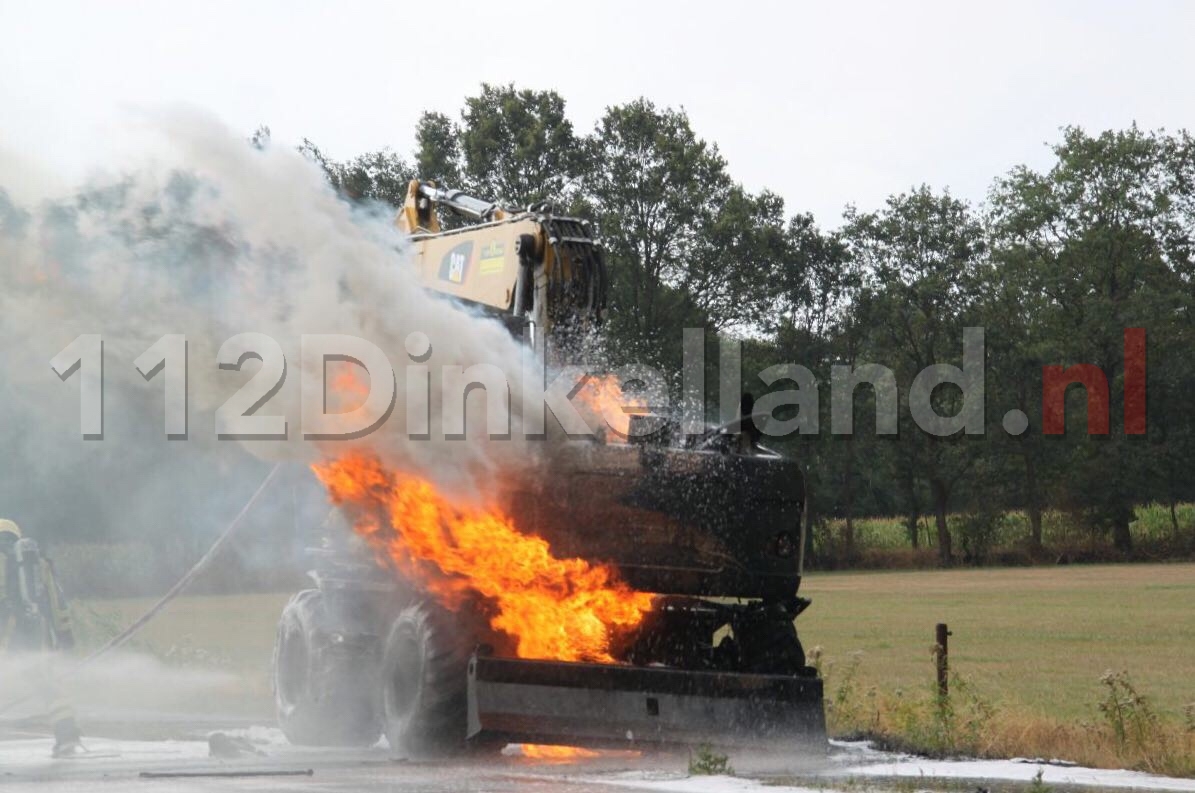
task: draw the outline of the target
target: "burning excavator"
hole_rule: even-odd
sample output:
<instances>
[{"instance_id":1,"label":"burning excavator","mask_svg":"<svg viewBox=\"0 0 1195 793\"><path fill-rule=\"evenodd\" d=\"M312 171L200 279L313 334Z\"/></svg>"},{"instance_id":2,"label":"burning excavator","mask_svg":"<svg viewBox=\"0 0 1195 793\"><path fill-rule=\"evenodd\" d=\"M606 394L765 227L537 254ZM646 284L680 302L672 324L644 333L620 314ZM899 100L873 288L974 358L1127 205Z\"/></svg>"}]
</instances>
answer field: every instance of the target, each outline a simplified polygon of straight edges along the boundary
<instances>
[{"instance_id":1,"label":"burning excavator","mask_svg":"<svg viewBox=\"0 0 1195 793\"><path fill-rule=\"evenodd\" d=\"M279 723L292 743L367 746L384 733L394 751L417 757L447 754L470 746L512 743L631 747L658 744L825 746L822 680L807 662L793 622L810 601L797 596L803 558L802 479L798 464L765 448L744 419L682 439L666 418L639 412L600 438L550 444L541 476L522 477L489 503L454 502L420 477L388 469L378 457L359 449L313 467L364 548L352 549L332 535L314 553L313 588L294 595L281 616L275 649L274 686ZM555 215L546 203L517 212L424 182L413 181L397 223L411 238L424 286L493 312L519 334L529 326L563 349L602 317L607 289L606 268L587 222ZM598 403L623 400L617 380L596 377L577 397ZM438 211L463 215L469 223L443 231Z\"/></svg>"}]
</instances>

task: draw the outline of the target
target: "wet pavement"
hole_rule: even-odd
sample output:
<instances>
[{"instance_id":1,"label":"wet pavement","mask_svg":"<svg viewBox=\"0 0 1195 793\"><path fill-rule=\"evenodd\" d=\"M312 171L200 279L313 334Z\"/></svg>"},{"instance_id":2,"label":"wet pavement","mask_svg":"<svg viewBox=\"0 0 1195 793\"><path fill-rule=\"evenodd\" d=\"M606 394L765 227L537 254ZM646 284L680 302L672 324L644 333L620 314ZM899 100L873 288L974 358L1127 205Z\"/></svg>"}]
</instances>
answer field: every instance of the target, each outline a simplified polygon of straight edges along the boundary
<instances>
[{"instance_id":1,"label":"wet pavement","mask_svg":"<svg viewBox=\"0 0 1195 793\"><path fill-rule=\"evenodd\" d=\"M1036 761L936 761L876 751L865 744L834 742L824 756L736 753L730 757L736 776L690 776L686 752L608 752L569 761L528 758L516 746L498 752L433 762L394 760L385 744L366 750L328 749L290 746L275 728L242 726L224 731L258 753L226 760L210 757L206 726L178 734L179 725L156 725L151 730L143 723L116 729L114 724L86 741L92 756L71 760L50 759L51 739L10 729L0 733L0 787L5 791L153 791L157 793L222 790L321 791L425 791L432 793L455 791L535 791L539 793L589 793L593 791L651 791L670 793L794 793L872 790L1021 790L1041 769L1045 784L1073 789L1098 790L1138 789L1195 793L1195 781L1152 776L1135 772L1085 769ZM138 732L156 737L151 741L128 734ZM160 738L170 732L180 737Z\"/></svg>"}]
</instances>

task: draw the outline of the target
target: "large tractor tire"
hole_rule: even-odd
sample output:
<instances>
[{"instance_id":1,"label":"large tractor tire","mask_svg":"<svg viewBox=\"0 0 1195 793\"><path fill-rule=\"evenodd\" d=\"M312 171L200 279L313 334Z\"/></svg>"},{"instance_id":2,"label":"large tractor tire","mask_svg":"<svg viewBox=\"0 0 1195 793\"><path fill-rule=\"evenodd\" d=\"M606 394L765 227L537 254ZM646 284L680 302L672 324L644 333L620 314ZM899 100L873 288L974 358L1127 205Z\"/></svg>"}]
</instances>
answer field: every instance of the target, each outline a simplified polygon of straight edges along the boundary
<instances>
[{"instance_id":1,"label":"large tractor tire","mask_svg":"<svg viewBox=\"0 0 1195 793\"><path fill-rule=\"evenodd\" d=\"M465 749L467 696L466 670L472 647L472 633L442 609L428 603L418 603L403 610L395 620L386 640L382 664L382 696L385 733L394 755L412 758L441 757L459 753Z\"/></svg>"},{"instance_id":2,"label":"large tractor tire","mask_svg":"<svg viewBox=\"0 0 1195 793\"><path fill-rule=\"evenodd\" d=\"M331 611L323 593L315 589L299 592L287 604L280 619L274 652L274 692L278 723L290 742L299 745L335 746L370 746L376 742L382 732L377 697L377 647L363 646L355 632Z\"/></svg>"}]
</instances>

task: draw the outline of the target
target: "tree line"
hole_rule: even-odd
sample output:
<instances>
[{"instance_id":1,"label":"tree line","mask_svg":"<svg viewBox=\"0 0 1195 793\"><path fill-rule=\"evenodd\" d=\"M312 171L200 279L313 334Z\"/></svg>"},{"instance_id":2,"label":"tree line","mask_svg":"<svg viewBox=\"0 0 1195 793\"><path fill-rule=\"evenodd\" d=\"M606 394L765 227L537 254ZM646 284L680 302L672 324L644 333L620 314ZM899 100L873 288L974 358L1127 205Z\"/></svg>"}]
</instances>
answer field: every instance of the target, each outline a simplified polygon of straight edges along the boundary
<instances>
[{"instance_id":1,"label":"tree line","mask_svg":"<svg viewBox=\"0 0 1195 793\"><path fill-rule=\"evenodd\" d=\"M793 435L777 443L803 462L809 484L809 514L814 530L828 531L826 518L839 518L832 544L848 559L855 549L853 518L864 515L903 515L914 547L919 521L930 515L939 561L948 565L969 554L966 546L1009 509L1028 515L1027 549L1042 551L1042 512L1058 510L1126 555L1133 552L1134 505L1155 501L1169 505L1176 540L1181 533L1175 505L1195 497L1195 282L1195 143L1188 134L1130 128L1093 134L1076 127L1061 129L1048 169L1019 166L996 178L980 207L923 184L891 196L877 209L846 208L840 224L829 229L808 213L791 213L776 192L751 192L735 181L716 144L699 138L684 112L641 99L608 108L589 132L575 130L559 93L484 84L455 117L429 111L419 119L410 158L385 149L337 162L308 140L301 147L348 199L401 203L410 178L429 179L516 207L544 200L595 223L613 279L606 333L616 360L649 363L679 377L683 327L705 327L744 344L744 388L758 397L793 383L764 384L755 374L776 362L799 362L815 374L822 412L829 413L831 366L879 362L894 371L900 402L898 433L874 434L875 394L864 385L855 394L855 434ZM914 376L932 363L960 365L965 327L984 327L986 352L985 434L928 435L913 425L906 402ZM1065 390L1066 433L1043 435L1042 367L1094 364L1108 383L1110 433L1087 434L1087 392L1078 386ZM1125 328L1146 329L1147 427L1143 436L1124 433ZM961 408L961 390L944 385L931 393L938 414L951 416ZM1002 429L1003 416L1014 407L1028 417L1028 430L1015 436ZM946 516L965 512L968 533L959 549Z\"/></svg>"}]
</instances>

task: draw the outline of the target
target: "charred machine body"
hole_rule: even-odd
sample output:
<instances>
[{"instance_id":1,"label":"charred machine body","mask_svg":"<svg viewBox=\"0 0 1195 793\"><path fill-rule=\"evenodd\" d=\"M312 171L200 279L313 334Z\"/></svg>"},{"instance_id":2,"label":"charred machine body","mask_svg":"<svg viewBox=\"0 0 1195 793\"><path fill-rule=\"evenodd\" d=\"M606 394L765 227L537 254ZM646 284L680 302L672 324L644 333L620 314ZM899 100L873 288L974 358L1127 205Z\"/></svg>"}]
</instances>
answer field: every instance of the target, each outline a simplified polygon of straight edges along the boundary
<instances>
[{"instance_id":1,"label":"charred machine body","mask_svg":"<svg viewBox=\"0 0 1195 793\"><path fill-rule=\"evenodd\" d=\"M514 658L479 610L444 608L379 565L369 554L352 554L336 544L313 550L315 587L294 595L281 617L275 649L274 682L278 721L291 742L303 744L368 745L384 733L394 750L414 757L450 753L468 746L511 742L623 747L655 744L772 745L825 750L822 680L807 663L794 623L809 601L798 596L804 547L802 474L797 463L761 446L744 419L677 441L659 416L641 416L658 424L624 442L569 441L552 445L544 474L511 495L508 512L522 531L544 538L556 555L613 565L629 588L657 595L643 622L611 645L612 664ZM607 291L606 268L586 222L554 216L546 204L517 212L415 180L398 224L411 236L424 286L491 310L519 332L527 324L554 340L600 319ZM450 231L441 230L436 209L463 213L472 223Z\"/></svg>"}]
</instances>

